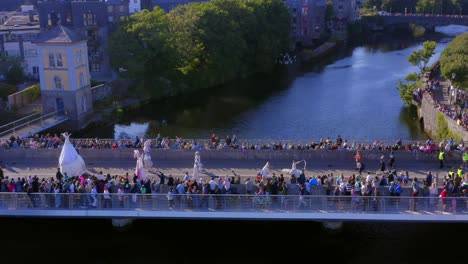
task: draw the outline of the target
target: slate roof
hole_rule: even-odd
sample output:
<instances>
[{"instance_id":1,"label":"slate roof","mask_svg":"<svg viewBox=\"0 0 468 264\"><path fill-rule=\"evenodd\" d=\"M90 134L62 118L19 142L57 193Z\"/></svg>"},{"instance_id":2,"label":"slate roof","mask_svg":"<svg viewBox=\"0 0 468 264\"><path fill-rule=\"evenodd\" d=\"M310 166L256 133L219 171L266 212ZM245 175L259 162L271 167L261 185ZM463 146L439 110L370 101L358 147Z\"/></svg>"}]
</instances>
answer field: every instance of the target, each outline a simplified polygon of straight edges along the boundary
<instances>
[{"instance_id":1,"label":"slate roof","mask_svg":"<svg viewBox=\"0 0 468 264\"><path fill-rule=\"evenodd\" d=\"M86 40L86 37L68 28L61 25L59 25L54 28L48 31L44 32L41 33L34 42L37 43L59 43L61 44L74 43Z\"/></svg>"}]
</instances>

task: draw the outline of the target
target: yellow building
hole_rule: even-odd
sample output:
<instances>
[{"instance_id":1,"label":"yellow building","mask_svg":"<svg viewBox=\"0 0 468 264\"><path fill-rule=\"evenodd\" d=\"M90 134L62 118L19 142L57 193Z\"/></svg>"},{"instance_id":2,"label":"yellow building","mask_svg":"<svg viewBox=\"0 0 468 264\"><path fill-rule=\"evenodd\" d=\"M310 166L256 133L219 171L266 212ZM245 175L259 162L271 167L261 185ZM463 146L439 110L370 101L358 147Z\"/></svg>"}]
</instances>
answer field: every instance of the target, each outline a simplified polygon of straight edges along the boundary
<instances>
[{"instance_id":1,"label":"yellow building","mask_svg":"<svg viewBox=\"0 0 468 264\"><path fill-rule=\"evenodd\" d=\"M79 34L63 26L59 25L54 28L46 32L41 33L35 42L39 59L39 70L42 96L43 114L56 112L60 115L68 115L72 128L79 129L86 125L93 114L91 89L90 84L90 77L88 63L86 37Z\"/></svg>"}]
</instances>

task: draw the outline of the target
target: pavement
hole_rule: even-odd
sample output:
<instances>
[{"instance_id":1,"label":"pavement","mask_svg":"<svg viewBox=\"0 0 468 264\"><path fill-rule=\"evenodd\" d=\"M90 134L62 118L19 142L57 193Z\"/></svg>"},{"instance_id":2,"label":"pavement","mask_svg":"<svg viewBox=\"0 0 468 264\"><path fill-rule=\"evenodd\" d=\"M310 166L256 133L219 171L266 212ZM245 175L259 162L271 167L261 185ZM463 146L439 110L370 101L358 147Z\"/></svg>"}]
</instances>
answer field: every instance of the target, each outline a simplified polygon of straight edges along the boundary
<instances>
[{"instance_id":1,"label":"pavement","mask_svg":"<svg viewBox=\"0 0 468 264\"><path fill-rule=\"evenodd\" d=\"M264 161L254 160L229 160L211 160L203 161L203 169L199 172L202 179L208 179L214 176L234 176L232 171L241 176L242 181L248 178L254 179L258 171L265 165ZM9 163L0 162L6 176L15 177L26 177L30 175L37 175L39 178L55 176L58 165L58 159L50 162L28 160ZM307 177L314 175L320 176L332 173L336 177L343 173L346 178L358 172L354 170L354 160L346 161L323 160L319 161L308 160L305 172ZM433 175L439 175L439 182L448 171L450 167L457 167L461 164L446 164L446 168L440 171L438 161L402 161L399 163L397 159L396 164L398 172L408 171L411 178L416 177L421 180L424 179L426 174L431 171ZM129 159L128 162L118 162L110 160L105 160L93 161L85 160L88 174L97 174L101 171L105 174L117 175L134 174L136 163L134 159ZM154 164L154 168L149 171L148 176L157 178L154 173L155 169L159 169L166 175L172 174L172 176L182 178L187 170L191 176L193 169L193 163L191 164L185 160L161 160L153 159ZM287 180L289 176L281 170L291 168L291 161L279 161L270 163L270 176L274 173L279 176L282 172ZM367 170L363 172L364 177L369 172L373 174L381 174L379 161L365 161ZM297 165L298 170L303 168L303 162Z\"/></svg>"}]
</instances>

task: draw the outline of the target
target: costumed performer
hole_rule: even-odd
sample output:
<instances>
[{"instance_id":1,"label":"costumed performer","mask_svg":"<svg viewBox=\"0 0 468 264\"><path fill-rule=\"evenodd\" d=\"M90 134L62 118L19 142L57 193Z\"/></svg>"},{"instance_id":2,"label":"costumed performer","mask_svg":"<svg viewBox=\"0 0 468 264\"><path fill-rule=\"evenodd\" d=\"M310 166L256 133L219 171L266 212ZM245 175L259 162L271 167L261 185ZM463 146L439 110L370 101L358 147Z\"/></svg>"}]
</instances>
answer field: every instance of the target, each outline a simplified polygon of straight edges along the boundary
<instances>
[{"instance_id":1,"label":"costumed performer","mask_svg":"<svg viewBox=\"0 0 468 264\"><path fill-rule=\"evenodd\" d=\"M150 153L151 145L152 144L151 140L147 140L144 142L143 149L144 156L143 159L144 167L147 169L149 169L153 167L153 164Z\"/></svg>"},{"instance_id":2,"label":"costumed performer","mask_svg":"<svg viewBox=\"0 0 468 264\"><path fill-rule=\"evenodd\" d=\"M137 159L135 171L135 174L141 182L141 180L146 180L147 176L144 168L143 159L143 154L138 151L140 150L134 150L134 158Z\"/></svg>"},{"instance_id":3,"label":"costumed performer","mask_svg":"<svg viewBox=\"0 0 468 264\"><path fill-rule=\"evenodd\" d=\"M86 171L86 166L84 161L82 157L78 153L70 141L69 137L72 135L66 132L61 135L65 138L65 142L62 148L61 153L59 159L59 163L60 171L64 174L66 174L71 177L75 176L79 176L83 175Z\"/></svg>"}]
</instances>

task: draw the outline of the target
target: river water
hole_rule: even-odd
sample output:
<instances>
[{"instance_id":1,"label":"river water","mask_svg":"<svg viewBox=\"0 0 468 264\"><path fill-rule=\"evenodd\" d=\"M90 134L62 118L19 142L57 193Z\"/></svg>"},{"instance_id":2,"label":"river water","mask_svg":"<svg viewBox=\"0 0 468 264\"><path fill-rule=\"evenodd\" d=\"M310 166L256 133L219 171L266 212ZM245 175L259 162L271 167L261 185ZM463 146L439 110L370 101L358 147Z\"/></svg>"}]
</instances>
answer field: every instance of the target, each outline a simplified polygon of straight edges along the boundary
<instances>
[{"instance_id":1,"label":"river water","mask_svg":"<svg viewBox=\"0 0 468 264\"><path fill-rule=\"evenodd\" d=\"M422 48L423 39L416 39L379 34L368 37L361 45L348 44L333 56L312 66L301 66L295 65L269 76L258 76L200 92L193 95L157 101L137 108L124 108L124 114L117 124L89 128L75 136L90 137L125 138L147 133L150 136L162 135L171 137L180 136L186 138L207 138L214 132L220 136L236 134L239 138L284 140L289 139L314 140L324 137L335 138L338 134L347 139L366 140L427 139L428 137L423 131L414 110L407 107L401 101L397 87L398 80L403 79L409 73L418 70L407 61L408 56L414 51ZM432 62L437 59L453 37L445 34L429 37L438 43ZM452 27L443 28L453 35L467 29Z\"/></svg>"}]
</instances>

